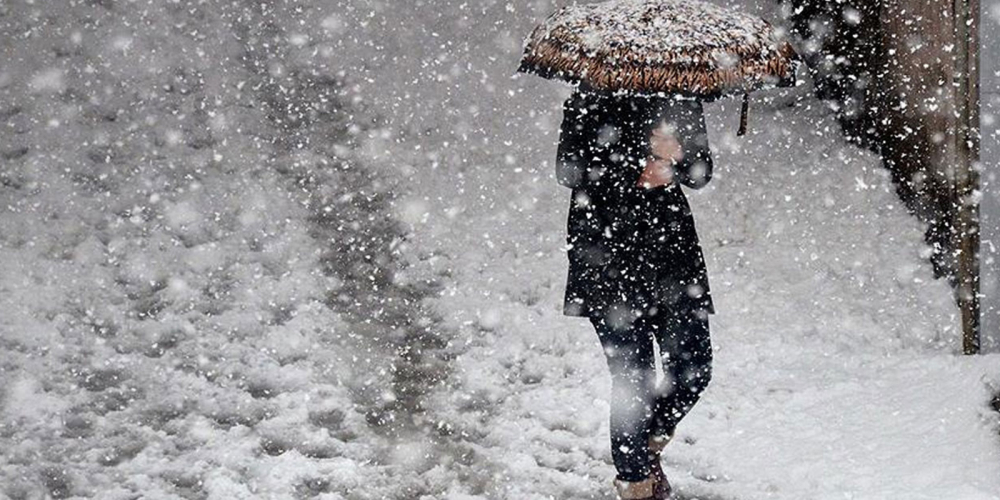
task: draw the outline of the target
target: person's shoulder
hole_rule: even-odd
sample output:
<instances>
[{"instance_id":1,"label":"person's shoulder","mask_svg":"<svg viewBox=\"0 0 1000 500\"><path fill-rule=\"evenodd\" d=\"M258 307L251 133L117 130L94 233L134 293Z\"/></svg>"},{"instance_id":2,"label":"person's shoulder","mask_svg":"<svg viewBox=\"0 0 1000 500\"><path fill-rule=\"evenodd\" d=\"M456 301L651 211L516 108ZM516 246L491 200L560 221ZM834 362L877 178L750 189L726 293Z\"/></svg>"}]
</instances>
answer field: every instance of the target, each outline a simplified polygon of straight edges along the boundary
<instances>
[{"instance_id":1,"label":"person's shoulder","mask_svg":"<svg viewBox=\"0 0 1000 500\"><path fill-rule=\"evenodd\" d=\"M669 95L658 95L651 104L651 108L660 116L673 117L680 119L687 118L699 118L703 113L703 109L702 100L690 96L675 94Z\"/></svg>"},{"instance_id":2,"label":"person's shoulder","mask_svg":"<svg viewBox=\"0 0 1000 500\"><path fill-rule=\"evenodd\" d=\"M607 93L596 90L583 87L577 87L567 99L564 104L568 108L572 108L583 111L587 114L592 114L607 113L614 108L617 101L613 96Z\"/></svg>"}]
</instances>

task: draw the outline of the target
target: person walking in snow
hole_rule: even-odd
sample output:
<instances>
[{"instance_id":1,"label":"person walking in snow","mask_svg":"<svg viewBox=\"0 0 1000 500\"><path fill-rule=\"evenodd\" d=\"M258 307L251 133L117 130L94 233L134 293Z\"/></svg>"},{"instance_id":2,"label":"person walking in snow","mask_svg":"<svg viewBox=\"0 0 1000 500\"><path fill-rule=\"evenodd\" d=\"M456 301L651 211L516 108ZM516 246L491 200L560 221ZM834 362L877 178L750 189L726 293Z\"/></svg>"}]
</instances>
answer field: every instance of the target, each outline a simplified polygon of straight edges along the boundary
<instances>
[{"instance_id":1,"label":"person walking in snow","mask_svg":"<svg viewBox=\"0 0 1000 500\"><path fill-rule=\"evenodd\" d=\"M588 317L605 351L612 382L610 421L611 453L617 472L614 484L621 499L666 499L671 489L660 465L660 455L679 423L699 399L711 377L712 352L708 315L715 313L703 257L690 208L680 185L699 190L710 181L713 168L701 102L733 94L743 94L738 136L746 134L750 92L768 86L793 86L799 59L791 44L765 20L741 11L697 0L607 0L561 6L527 36L518 72L569 82L577 87L565 103L556 164L557 181L572 190L567 226L569 269L564 306L566 315ZM656 385L654 343L659 346L666 381Z\"/></svg>"},{"instance_id":2,"label":"person walking in snow","mask_svg":"<svg viewBox=\"0 0 1000 500\"><path fill-rule=\"evenodd\" d=\"M610 422L611 453L617 472L615 486L621 499L669 498L671 488L660 466L660 454L675 432L676 427L697 401L711 378L712 351L708 315L714 313L706 269L691 210L680 185L699 190L711 180L712 165L701 101L677 96L647 96L597 91L581 84L565 102L556 163L557 181L572 190L567 226L569 269L563 314L590 318L603 348L612 379ZM656 386L653 342L658 343L666 380Z\"/></svg>"}]
</instances>

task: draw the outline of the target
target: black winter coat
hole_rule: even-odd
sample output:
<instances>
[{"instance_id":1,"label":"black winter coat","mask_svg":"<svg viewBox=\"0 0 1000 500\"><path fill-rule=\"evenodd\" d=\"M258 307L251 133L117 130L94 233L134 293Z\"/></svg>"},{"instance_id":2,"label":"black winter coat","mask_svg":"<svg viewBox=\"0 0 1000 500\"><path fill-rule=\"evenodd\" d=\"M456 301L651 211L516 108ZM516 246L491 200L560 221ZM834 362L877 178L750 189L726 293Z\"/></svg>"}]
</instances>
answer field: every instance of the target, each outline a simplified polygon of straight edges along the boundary
<instances>
[{"instance_id":1,"label":"black winter coat","mask_svg":"<svg viewBox=\"0 0 1000 500\"><path fill-rule=\"evenodd\" d=\"M567 225L569 270L564 305L564 315L626 319L670 309L699 309L714 314L705 264L689 204L678 182L694 189L702 188L711 179L712 163L701 102L697 100L649 96L611 95L578 89L565 103L556 164L557 182L573 190ZM636 185L650 152L649 135L663 120L674 128L683 151L683 158L674 165L674 183L649 190Z\"/></svg>"}]
</instances>

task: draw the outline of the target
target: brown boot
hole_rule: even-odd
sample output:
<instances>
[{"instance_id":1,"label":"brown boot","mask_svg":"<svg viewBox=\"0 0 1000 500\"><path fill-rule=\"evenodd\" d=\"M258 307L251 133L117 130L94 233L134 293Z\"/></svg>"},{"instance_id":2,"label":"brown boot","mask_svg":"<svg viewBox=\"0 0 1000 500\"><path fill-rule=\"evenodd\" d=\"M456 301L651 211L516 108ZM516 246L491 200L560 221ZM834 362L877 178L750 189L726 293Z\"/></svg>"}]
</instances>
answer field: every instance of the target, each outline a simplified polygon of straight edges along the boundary
<instances>
[{"instance_id":1,"label":"brown boot","mask_svg":"<svg viewBox=\"0 0 1000 500\"><path fill-rule=\"evenodd\" d=\"M651 475L656 481L652 498L655 500L670 500L672 489L662 468L661 463L661 454L663 450L672 437L668 434L663 436L650 436L648 444Z\"/></svg>"},{"instance_id":2,"label":"brown boot","mask_svg":"<svg viewBox=\"0 0 1000 500\"><path fill-rule=\"evenodd\" d=\"M614 479L614 484L619 500L656 500L654 496L657 483L656 479L651 476L645 480L636 482L623 481L618 479Z\"/></svg>"}]
</instances>

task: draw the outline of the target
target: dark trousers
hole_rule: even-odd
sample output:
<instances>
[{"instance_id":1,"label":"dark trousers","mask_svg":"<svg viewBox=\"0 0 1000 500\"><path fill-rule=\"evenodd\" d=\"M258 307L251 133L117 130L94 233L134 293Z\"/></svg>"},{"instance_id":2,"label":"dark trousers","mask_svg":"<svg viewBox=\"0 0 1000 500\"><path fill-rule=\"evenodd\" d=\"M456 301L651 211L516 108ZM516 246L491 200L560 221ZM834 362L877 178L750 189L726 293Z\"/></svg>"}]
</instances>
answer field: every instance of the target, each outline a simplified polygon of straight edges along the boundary
<instances>
[{"instance_id":1,"label":"dark trousers","mask_svg":"<svg viewBox=\"0 0 1000 500\"><path fill-rule=\"evenodd\" d=\"M651 435L673 435L676 425L693 407L711 379L712 350L709 333L708 316L704 311L662 312L656 315L640 317L629 324L615 326L601 318L591 318L605 353L612 380L612 394L610 400L610 427L612 456L620 481L641 481L649 476L648 439ZM659 345L665 379L658 387L656 383L653 341Z\"/></svg>"}]
</instances>

